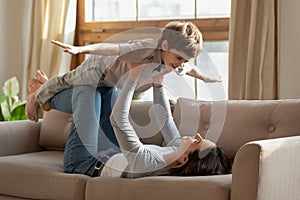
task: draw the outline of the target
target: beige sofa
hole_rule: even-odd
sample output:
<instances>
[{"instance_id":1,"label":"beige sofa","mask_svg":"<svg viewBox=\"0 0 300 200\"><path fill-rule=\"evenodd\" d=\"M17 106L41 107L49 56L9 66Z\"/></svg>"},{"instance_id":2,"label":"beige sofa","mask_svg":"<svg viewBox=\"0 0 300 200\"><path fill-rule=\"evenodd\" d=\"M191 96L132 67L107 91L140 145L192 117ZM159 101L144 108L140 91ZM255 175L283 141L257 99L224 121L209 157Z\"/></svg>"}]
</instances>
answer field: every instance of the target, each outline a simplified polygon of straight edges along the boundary
<instances>
[{"instance_id":1,"label":"beige sofa","mask_svg":"<svg viewBox=\"0 0 300 200\"><path fill-rule=\"evenodd\" d=\"M51 111L45 114L44 119L36 123L28 121L0 122L0 200L38 199L57 200L120 200L124 199L131 200L165 200L169 199L176 200L300 200L300 99L296 100L238 101L234 100L215 102L204 102L180 98L173 108L174 120L182 133L189 135L199 132L212 140L216 141L234 161L232 175L228 175L193 177L172 177L168 176L139 178L134 180L117 178L89 177L84 175L63 173L63 150L68 134L71 116L57 111ZM151 122L151 111L148 115L151 102L139 102L132 105L131 114L136 128L144 127ZM139 136L144 143L163 144L161 135L157 134ZM155 133L159 131L152 129Z\"/></svg>"}]
</instances>

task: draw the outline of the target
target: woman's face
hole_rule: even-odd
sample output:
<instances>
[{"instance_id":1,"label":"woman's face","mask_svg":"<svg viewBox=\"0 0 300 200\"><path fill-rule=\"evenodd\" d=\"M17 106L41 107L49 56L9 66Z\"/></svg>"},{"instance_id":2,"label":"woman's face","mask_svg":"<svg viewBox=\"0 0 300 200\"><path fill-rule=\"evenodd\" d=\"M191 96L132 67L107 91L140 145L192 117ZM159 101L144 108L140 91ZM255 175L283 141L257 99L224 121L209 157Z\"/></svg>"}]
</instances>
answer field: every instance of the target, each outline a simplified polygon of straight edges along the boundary
<instances>
[{"instance_id":1,"label":"woman's face","mask_svg":"<svg viewBox=\"0 0 300 200\"><path fill-rule=\"evenodd\" d=\"M200 152L201 152L209 148L217 146L216 145L216 144L209 140L205 139L203 139L199 133L196 133L193 137L191 136L186 136L182 137L182 141L179 148L179 151L181 154L178 160L178 161L180 164L184 164L188 159L188 155L193 152L197 150Z\"/></svg>"},{"instance_id":2,"label":"woman's face","mask_svg":"<svg viewBox=\"0 0 300 200\"><path fill-rule=\"evenodd\" d=\"M166 66L171 70L173 70L179 67L183 67L184 63L188 62L191 58L186 55L186 54L175 49L168 49L168 43L165 39L162 44L162 60L165 66Z\"/></svg>"}]
</instances>

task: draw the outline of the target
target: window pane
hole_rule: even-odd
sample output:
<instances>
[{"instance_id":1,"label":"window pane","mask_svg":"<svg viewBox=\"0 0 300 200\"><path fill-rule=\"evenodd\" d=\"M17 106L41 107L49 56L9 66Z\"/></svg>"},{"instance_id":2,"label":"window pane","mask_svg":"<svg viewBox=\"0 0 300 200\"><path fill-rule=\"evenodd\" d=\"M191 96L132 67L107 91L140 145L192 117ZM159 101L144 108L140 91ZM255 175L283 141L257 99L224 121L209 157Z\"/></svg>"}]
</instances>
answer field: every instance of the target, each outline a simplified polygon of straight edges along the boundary
<instances>
[{"instance_id":1,"label":"window pane","mask_svg":"<svg viewBox=\"0 0 300 200\"><path fill-rule=\"evenodd\" d=\"M174 19L191 18L195 18L195 5L194 0L183 0L185 1L179 0L139 0L139 14L138 19L141 20L165 19Z\"/></svg>"},{"instance_id":2,"label":"window pane","mask_svg":"<svg viewBox=\"0 0 300 200\"><path fill-rule=\"evenodd\" d=\"M175 101L180 97L190 98L191 99L195 99L195 79L191 77L187 76L179 76L174 72L172 72L164 76L164 86L167 97L172 100ZM153 93L152 89L148 89L150 90L145 91L141 99L143 101L152 101L153 99Z\"/></svg>"},{"instance_id":3,"label":"window pane","mask_svg":"<svg viewBox=\"0 0 300 200\"><path fill-rule=\"evenodd\" d=\"M228 17L230 16L231 4L231 0L197 0L197 18L203 18L222 17Z\"/></svg>"},{"instance_id":4,"label":"window pane","mask_svg":"<svg viewBox=\"0 0 300 200\"><path fill-rule=\"evenodd\" d=\"M86 22L101 21L122 21L135 20L136 18L136 0L125 0L127 1L121 0L85 0L85 18Z\"/></svg>"},{"instance_id":5,"label":"window pane","mask_svg":"<svg viewBox=\"0 0 300 200\"><path fill-rule=\"evenodd\" d=\"M229 41L219 41L217 42L204 42L204 50L197 59L197 65L201 72L205 75L216 78L220 76L222 77L222 83L205 83L202 81L198 81L198 99L205 100L223 100L228 99L228 49Z\"/></svg>"}]
</instances>

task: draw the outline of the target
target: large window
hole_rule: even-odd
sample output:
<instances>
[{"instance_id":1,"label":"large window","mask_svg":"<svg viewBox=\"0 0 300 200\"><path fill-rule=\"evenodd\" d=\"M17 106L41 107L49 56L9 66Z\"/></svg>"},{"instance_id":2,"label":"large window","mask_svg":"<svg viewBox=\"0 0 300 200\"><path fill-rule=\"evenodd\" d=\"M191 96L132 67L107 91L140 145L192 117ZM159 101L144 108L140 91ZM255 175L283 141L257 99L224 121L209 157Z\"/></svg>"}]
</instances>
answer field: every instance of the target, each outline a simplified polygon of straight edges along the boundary
<instances>
[{"instance_id":1,"label":"large window","mask_svg":"<svg viewBox=\"0 0 300 200\"><path fill-rule=\"evenodd\" d=\"M186 1L178 0L117 0L85 0L85 21L88 22L119 21L151 20L179 19L206 18L212 18L229 17L230 13L230 0L184 0Z\"/></svg>"},{"instance_id":2,"label":"large window","mask_svg":"<svg viewBox=\"0 0 300 200\"><path fill-rule=\"evenodd\" d=\"M208 100L216 100L227 99L228 37L229 27L230 5L231 0L135 0L78 0L78 14L77 41L79 45L84 45L88 43L103 42L108 41L116 35L125 31L139 28L152 27L157 27L161 28L170 21L175 20L180 20L191 21L197 25L203 34L204 42L204 50L199 57L192 61L204 74L215 77L222 76L223 82L207 84L189 77L178 77L172 73L166 76L166 85L168 88L170 98L176 98L180 96ZM150 90L143 95L143 99L147 100L153 98ZM129 38L123 37L119 37L115 42L125 42ZM78 62L81 62L84 58L80 57Z\"/></svg>"}]
</instances>

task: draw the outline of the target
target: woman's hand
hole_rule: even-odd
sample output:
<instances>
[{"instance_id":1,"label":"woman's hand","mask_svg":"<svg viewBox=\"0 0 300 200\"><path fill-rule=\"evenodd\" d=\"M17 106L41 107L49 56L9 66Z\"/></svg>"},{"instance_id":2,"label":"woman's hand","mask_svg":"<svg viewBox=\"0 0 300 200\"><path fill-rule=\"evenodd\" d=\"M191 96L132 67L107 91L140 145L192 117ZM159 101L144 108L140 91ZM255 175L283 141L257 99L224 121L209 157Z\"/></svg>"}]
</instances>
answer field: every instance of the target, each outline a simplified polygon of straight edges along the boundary
<instances>
[{"instance_id":1,"label":"woman's hand","mask_svg":"<svg viewBox=\"0 0 300 200\"><path fill-rule=\"evenodd\" d=\"M163 82L164 76L165 75L171 72L173 70L168 68L167 69L163 74L158 74L160 75L155 76L152 78L153 82L153 86L156 87L161 87L163 86Z\"/></svg>"},{"instance_id":2,"label":"woman's hand","mask_svg":"<svg viewBox=\"0 0 300 200\"><path fill-rule=\"evenodd\" d=\"M127 62L127 66L129 70L129 73L128 78L132 80L137 81L139 77L143 70L143 69L146 64L145 62Z\"/></svg>"},{"instance_id":3,"label":"woman's hand","mask_svg":"<svg viewBox=\"0 0 300 200\"><path fill-rule=\"evenodd\" d=\"M78 47L71 45L63 43L59 41L51 40L51 43L56 45L62 48L64 52L68 53L72 55L78 55L76 54L80 53L80 47Z\"/></svg>"}]
</instances>

